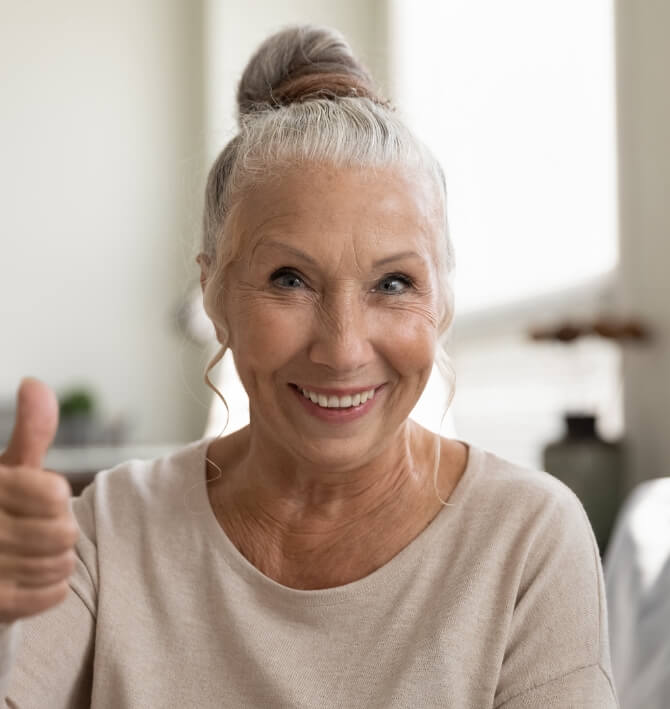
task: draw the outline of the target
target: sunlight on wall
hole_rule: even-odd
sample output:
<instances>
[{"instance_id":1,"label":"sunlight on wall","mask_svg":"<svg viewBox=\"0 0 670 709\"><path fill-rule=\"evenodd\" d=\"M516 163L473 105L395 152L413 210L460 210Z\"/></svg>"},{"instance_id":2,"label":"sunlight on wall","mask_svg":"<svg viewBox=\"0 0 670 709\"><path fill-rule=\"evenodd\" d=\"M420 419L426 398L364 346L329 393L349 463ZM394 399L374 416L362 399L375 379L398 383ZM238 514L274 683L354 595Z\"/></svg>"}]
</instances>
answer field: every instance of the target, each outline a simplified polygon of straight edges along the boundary
<instances>
[{"instance_id":1,"label":"sunlight on wall","mask_svg":"<svg viewBox=\"0 0 670 709\"><path fill-rule=\"evenodd\" d=\"M614 24L612 0L566 0L560 3L539 3L534 0L445 0L440 2L390 1L391 84L395 101L411 126L436 154L446 172L450 231L456 251L456 326L450 349L457 375L452 415L458 436L525 465L540 467L542 445L562 434L562 417L568 410L597 414L602 435L615 439L622 431L620 351L606 343L588 341L576 347L530 345L525 332L539 318L581 316L611 305L596 282L618 267L617 237ZM567 289L584 288L584 301L565 304ZM438 398L427 407L439 408Z\"/></svg>"},{"instance_id":2,"label":"sunlight on wall","mask_svg":"<svg viewBox=\"0 0 670 709\"><path fill-rule=\"evenodd\" d=\"M539 3L534 0L447 0L437 3L391 0L392 85L398 105L416 131L436 153L447 173L450 227L457 255L457 310L461 313L565 287L611 269L617 263L616 214L613 13L611 0L564 0L560 3Z\"/></svg>"}]
</instances>

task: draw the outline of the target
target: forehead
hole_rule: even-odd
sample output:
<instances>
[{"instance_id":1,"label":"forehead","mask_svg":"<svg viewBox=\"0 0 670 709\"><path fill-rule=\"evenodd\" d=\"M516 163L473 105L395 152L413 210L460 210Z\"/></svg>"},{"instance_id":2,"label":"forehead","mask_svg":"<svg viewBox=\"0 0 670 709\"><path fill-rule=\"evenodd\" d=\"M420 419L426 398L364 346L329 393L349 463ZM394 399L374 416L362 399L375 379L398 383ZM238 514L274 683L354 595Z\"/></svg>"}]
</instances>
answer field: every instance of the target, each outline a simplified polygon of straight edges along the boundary
<instances>
[{"instance_id":1,"label":"forehead","mask_svg":"<svg viewBox=\"0 0 670 709\"><path fill-rule=\"evenodd\" d=\"M437 240L443 236L443 208L437 187L426 174L417 170L403 173L398 168L337 168L330 166L310 165L286 169L271 179L256 185L246 193L239 204L236 225L241 232L240 250L250 256L266 241L274 241L280 236L282 242L325 256L341 252L343 247L353 247L359 259L369 253L372 258L383 257L387 251L410 247L430 257L434 255Z\"/></svg>"}]
</instances>

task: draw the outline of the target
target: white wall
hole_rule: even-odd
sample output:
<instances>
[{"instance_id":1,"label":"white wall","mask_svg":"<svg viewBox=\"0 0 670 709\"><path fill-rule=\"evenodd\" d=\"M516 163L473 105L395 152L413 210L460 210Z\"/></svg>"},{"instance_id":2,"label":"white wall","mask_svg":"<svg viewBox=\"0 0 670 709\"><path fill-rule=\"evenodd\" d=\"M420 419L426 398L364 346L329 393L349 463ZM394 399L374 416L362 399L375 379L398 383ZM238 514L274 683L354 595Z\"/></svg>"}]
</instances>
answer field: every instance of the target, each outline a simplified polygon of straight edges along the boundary
<instances>
[{"instance_id":1,"label":"white wall","mask_svg":"<svg viewBox=\"0 0 670 709\"><path fill-rule=\"evenodd\" d=\"M240 76L251 55L268 35L290 24L307 23L324 24L339 29L349 41L357 54L368 66L382 86L386 85L388 59L387 55L386 0L254 0L205 0L207 63L207 131L212 159L233 133L236 107L235 94Z\"/></svg>"},{"instance_id":2,"label":"white wall","mask_svg":"<svg viewBox=\"0 0 670 709\"><path fill-rule=\"evenodd\" d=\"M653 331L654 340L650 345L626 348L624 356L625 402L625 423L632 452L630 485L647 478L670 475L670 318L670 119L670 82L667 75L670 62L670 4L665 0L617 0L617 37L621 255L622 293L627 311L646 320Z\"/></svg>"},{"instance_id":3,"label":"white wall","mask_svg":"<svg viewBox=\"0 0 670 709\"><path fill-rule=\"evenodd\" d=\"M0 118L0 240L0 398L11 397L21 375L39 376L58 390L80 380L90 384L99 395L106 414L126 414L133 422L132 439L145 441L184 440L199 436L204 426L207 398L200 380L202 354L171 325L172 313L190 278L195 278L192 243L198 227L204 162L202 71L202 14L200 2L181 0L58 0L3 0L0 15L0 84L2 91Z\"/></svg>"}]
</instances>

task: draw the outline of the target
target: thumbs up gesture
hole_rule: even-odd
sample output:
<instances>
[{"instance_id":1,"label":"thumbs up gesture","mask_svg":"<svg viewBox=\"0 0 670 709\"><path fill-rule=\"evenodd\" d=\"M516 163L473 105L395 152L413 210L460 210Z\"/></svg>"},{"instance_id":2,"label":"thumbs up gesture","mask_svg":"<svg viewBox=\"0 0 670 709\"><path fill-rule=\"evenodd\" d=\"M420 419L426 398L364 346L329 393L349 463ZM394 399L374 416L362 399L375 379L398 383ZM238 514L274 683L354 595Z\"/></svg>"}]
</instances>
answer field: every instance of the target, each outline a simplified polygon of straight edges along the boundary
<instances>
[{"instance_id":1,"label":"thumbs up gesture","mask_svg":"<svg viewBox=\"0 0 670 709\"><path fill-rule=\"evenodd\" d=\"M71 489L65 477L42 469L42 461L55 435L58 423L58 404L54 393L43 383L34 379L23 379L18 391L16 420L12 436L6 450L0 456L0 622L9 622L45 611L63 601L68 593L68 580L75 567L74 546L78 536L78 527L68 505Z\"/></svg>"}]
</instances>

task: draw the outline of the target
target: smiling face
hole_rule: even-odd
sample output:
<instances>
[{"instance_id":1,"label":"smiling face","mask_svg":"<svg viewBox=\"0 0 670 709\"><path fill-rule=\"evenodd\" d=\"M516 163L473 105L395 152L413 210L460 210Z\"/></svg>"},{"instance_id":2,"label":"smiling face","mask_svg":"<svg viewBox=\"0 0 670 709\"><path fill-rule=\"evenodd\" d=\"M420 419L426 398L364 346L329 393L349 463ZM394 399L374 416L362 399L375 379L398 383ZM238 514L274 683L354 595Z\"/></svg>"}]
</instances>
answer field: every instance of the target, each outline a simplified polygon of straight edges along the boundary
<instances>
[{"instance_id":1,"label":"smiling face","mask_svg":"<svg viewBox=\"0 0 670 709\"><path fill-rule=\"evenodd\" d=\"M440 302L436 253L443 217L437 193L430 180L419 173L404 176L398 171L302 166L282 174L281 178L256 187L242 198L233 225L241 241L240 253L226 271L224 309L237 370L250 399L251 433L269 449L333 470L360 467L397 441L431 373L437 342Z\"/></svg>"}]
</instances>

